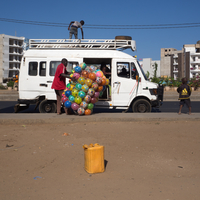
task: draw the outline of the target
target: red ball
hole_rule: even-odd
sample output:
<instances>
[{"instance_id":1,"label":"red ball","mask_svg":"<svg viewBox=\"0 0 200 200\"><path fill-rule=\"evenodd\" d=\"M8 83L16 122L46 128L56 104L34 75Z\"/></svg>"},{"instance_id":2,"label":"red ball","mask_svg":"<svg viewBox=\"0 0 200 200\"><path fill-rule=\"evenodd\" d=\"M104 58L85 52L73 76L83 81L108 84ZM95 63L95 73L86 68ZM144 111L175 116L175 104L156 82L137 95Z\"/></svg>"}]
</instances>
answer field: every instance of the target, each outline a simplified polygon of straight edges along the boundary
<instances>
[{"instance_id":1,"label":"red ball","mask_svg":"<svg viewBox=\"0 0 200 200\"><path fill-rule=\"evenodd\" d=\"M94 104L97 102L97 99L94 97L92 97L90 101L93 105Z\"/></svg>"},{"instance_id":2,"label":"red ball","mask_svg":"<svg viewBox=\"0 0 200 200\"><path fill-rule=\"evenodd\" d=\"M63 96L62 99L61 99L63 104L69 99L65 96Z\"/></svg>"}]
</instances>

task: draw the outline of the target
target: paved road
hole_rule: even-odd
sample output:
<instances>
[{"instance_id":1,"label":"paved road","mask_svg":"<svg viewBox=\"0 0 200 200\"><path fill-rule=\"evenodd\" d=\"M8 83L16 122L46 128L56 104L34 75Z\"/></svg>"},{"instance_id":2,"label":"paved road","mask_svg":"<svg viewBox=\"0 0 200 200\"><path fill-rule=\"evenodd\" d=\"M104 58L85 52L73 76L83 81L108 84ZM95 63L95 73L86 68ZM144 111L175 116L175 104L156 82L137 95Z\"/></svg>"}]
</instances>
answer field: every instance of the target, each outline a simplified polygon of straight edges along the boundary
<instances>
[{"instance_id":1,"label":"paved road","mask_svg":"<svg viewBox=\"0 0 200 200\"><path fill-rule=\"evenodd\" d=\"M12 90L13 91L5 90L0 90L0 101L17 101L18 99L18 91ZM175 91L165 91L164 94L164 101L177 101L178 97L178 93ZM200 101L200 91L193 91L191 96L191 100L194 101Z\"/></svg>"},{"instance_id":2,"label":"paved road","mask_svg":"<svg viewBox=\"0 0 200 200\"><path fill-rule=\"evenodd\" d=\"M178 111L179 105L179 101L165 101L161 107L156 109L154 107L152 110L153 113L160 113L158 112L165 113L169 113L169 112L173 113L177 113ZM17 104L17 101L0 101L0 113L13 113L14 111L14 105ZM94 113L122 113L123 110L119 110L96 108L94 110ZM192 104L192 112L195 113L200 113L200 101L194 101L190 104ZM38 107L35 111L35 105L29 105L31 106L27 109L19 112L22 113L39 113ZM185 105L182 110L184 112L182 113L187 113L188 111L187 107ZM128 112L128 113L132 113L131 108Z\"/></svg>"}]
</instances>

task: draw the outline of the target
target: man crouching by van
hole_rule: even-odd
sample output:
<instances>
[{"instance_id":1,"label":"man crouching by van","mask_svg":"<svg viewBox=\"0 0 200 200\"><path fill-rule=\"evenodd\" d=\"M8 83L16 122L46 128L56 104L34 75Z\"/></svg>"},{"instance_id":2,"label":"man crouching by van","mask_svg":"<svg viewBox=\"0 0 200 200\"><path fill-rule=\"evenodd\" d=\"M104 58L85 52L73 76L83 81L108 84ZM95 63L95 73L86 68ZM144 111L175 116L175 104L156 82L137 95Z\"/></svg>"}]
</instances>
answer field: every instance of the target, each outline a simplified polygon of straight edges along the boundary
<instances>
[{"instance_id":1,"label":"man crouching by van","mask_svg":"<svg viewBox=\"0 0 200 200\"><path fill-rule=\"evenodd\" d=\"M71 73L67 72L66 67L68 63L68 60L64 58L63 58L61 62L57 67L54 78L51 88L55 90L56 95L57 99L57 115L60 115L61 113L62 98L62 94L64 91L66 87L66 78L70 78L69 74ZM70 109L68 109L65 107L64 109L66 114L71 114Z\"/></svg>"}]
</instances>

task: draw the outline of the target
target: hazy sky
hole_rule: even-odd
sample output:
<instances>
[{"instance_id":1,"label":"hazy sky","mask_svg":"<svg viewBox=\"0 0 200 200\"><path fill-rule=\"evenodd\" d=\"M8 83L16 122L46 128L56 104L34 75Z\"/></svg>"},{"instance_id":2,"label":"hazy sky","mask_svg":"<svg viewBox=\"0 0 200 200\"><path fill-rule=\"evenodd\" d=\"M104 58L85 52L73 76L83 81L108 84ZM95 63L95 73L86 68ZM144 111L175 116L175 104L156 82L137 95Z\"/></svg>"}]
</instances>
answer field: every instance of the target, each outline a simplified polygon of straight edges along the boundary
<instances>
[{"instance_id":1,"label":"hazy sky","mask_svg":"<svg viewBox=\"0 0 200 200\"><path fill-rule=\"evenodd\" d=\"M0 34L23 36L30 39L65 39L69 38L69 32L67 27L70 22L75 20L77 21L84 20L85 24L83 27L85 39L113 39L118 35L126 35L130 36L136 41L137 51L135 52L127 51L132 55L137 55L138 58L151 58L154 60L160 60L160 48L175 48L180 51L184 44L193 44L200 40L200 0L170 0L166 1L158 0L146 0L138 1L122 0L124 1L108 0L95 1L89 0L81 1L53 0L33 0L35 1L25 0L18 1L10 0L2 2L0 9ZM37 25L32 25L36 23L44 23L51 26ZM81 38L81 33L79 29L79 38ZM10 19L16 20L11 22Z\"/></svg>"}]
</instances>

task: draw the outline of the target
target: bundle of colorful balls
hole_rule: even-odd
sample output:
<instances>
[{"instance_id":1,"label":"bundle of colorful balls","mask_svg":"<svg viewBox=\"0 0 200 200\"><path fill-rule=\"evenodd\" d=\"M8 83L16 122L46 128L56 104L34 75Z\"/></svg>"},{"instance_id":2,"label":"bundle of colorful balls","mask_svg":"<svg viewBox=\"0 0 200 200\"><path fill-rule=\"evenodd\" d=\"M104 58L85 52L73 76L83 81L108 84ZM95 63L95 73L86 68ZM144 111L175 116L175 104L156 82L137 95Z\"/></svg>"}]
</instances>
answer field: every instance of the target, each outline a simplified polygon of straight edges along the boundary
<instances>
[{"instance_id":1,"label":"bundle of colorful balls","mask_svg":"<svg viewBox=\"0 0 200 200\"><path fill-rule=\"evenodd\" d=\"M86 64L81 62L80 66L76 66L72 71L72 73L70 76L75 78L75 81L69 80L69 82L67 85L62 97L62 101L64 105L66 108L70 108L76 112L80 115L89 115L92 113L94 105L102 95L104 90L106 89L106 85L110 84L109 83L109 80L105 77L102 71L98 69L94 66L86 66Z\"/></svg>"}]
</instances>

